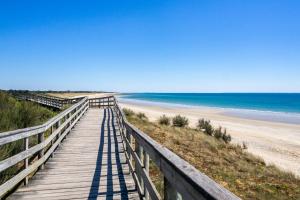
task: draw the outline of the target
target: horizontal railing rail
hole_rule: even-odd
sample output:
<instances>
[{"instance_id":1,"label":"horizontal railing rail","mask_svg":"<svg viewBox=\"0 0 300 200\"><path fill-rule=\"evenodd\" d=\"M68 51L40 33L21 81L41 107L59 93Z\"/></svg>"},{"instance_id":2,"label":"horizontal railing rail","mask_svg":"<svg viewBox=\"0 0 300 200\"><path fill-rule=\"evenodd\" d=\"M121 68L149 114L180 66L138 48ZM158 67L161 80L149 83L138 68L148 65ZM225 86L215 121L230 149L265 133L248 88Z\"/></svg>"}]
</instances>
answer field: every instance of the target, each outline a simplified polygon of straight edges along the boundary
<instances>
[{"instance_id":1,"label":"horizontal railing rail","mask_svg":"<svg viewBox=\"0 0 300 200\"><path fill-rule=\"evenodd\" d=\"M0 133L0 148L4 148L5 145L20 141L22 141L23 147L22 151L8 157L0 161L0 175L2 172L2 178L5 170L17 165L22 168L19 169L0 186L0 197L4 196L12 190L22 182L26 185L30 176L39 169L44 167L44 164L67 135L86 111L89 107L89 101L86 97L62 112L42 125L8 132ZM37 137L37 141L33 140Z\"/></svg>"},{"instance_id":2,"label":"horizontal railing rail","mask_svg":"<svg viewBox=\"0 0 300 200\"><path fill-rule=\"evenodd\" d=\"M105 96L107 97L93 98L89 98L89 106L92 107L106 107L115 106L116 100L115 102L115 97L113 96Z\"/></svg>"},{"instance_id":3,"label":"horizontal railing rail","mask_svg":"<svg viewBox=\"0 0 300 200\"><path fill-rule=\"evenodd\" d=\"M15 93L14 96L16 96L18 99L31 101L44 105L52 107L59 109L64 109L64 106L74 104L80 101L84 97L67 98L63 98L46 95L39 94L33 93Z\"/></svg>"}]
</instances>

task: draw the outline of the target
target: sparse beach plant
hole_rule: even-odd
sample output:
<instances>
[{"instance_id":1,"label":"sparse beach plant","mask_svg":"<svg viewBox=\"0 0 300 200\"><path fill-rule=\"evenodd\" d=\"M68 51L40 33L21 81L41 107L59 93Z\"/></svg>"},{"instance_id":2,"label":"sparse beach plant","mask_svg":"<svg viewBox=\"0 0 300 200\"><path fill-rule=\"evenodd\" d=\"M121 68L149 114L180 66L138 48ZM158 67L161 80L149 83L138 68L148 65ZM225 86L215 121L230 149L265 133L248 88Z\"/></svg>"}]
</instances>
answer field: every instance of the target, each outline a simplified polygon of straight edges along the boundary
<instances>
[{"instance_id":1,"label":"sparse beach plant","mask_svg":"<svg viewBox=\"0 0 300 200\"><path fill-rule=\"evenodd\" d=\"M160 125L164 125L169 126L170 124L170 118L165 115L162 115L159 119L158 121Z\"/></svg>"},{"instance_id":2,"label":"sparse beach plant","mask_svg":"<svg viewBox=\"0 0 300 200\"><path fill-rule=\"evenodd\" d=\"M223 140L223 138L217 139L207 134L199 134L199 131L191 128L175 128L168 126L159 125L158 121L154 123L150 121L143 121L136 117L131 117L128 121L155 140L193 165L203 173L211 177L218 183L222 185L243 199L281 199L298 199L299 191L300 180L296 178L293 174L281 171L274 166L266 165L262 159L251 154L243 150L242 144L228 143L227 145ZM163 186L164 178L155 163L150 160L150 167L149 174L160 194L164 194ZM230 137L223 127L222 132L227 142Z\"/></svg>"},{"instance_id":3,"label":"sparse beach plant","mask_svg":"<svg viewBox=\"0 0 300 200\"><path fill-rule=\"evenodd\" d=\"M144 114L146 113L139 112L137 115L138 118L143 120L147 120L149 118Z\"/></svg>"},{"instance_id":4,"label":"sparse beach plant","mask_svg":"<svg viewBox=\"0 0 300 200\"><path fill-rule=\"evenodd\" d=\"M214 133L213 136L218 139L222 139L225 143L229 143L231 140L231 135L227 134L227 130L225 127L224 131L223 131L221 126L219 126L219 128L215 130L214 129Z\"/></svg>"},{"instance_id":5,"label":"sparse beach plant","mask_svg":"<svg viewBox=\"0 0 300 200\"><path fill-rule=\"evenodd\" d=\"M134 115L134 113L131 109L125 108L123 108L123 111L126 116L126 117L130 117L130 116Z\"/></svg>"},{"instance_id":6,"label":"sparse beach plant","mask_svg":"<svg viewBox=\"0 0 300 200\"><path fill-rule=\"evenodd\" d=\"M218 139L221 139L223 137L222 128L220 125L219 128L215 130L214 131L214 137Z\"/></svg>"},{"instance_id":7,"label":"sparse beach plant","mask_svg":"<svg viewBox=\"0 0 300 200\"><path fill-rule=\"evenodd\" d=\"M244 142L243 141L242 146L244 150L248 149L248 147L246 143Z\"/></svg>"},{"instance_id":8,"label":"sparse beach plant","mask_svg":"<svg viewBox=\"0 0 300 200\"><path fill-rule=\"evenodd\" d=\"M226 133L228 132L227 131L226 128L222 134L222 138L225 143L229 143L231 140L231 135Z\"/></svg>"},{"instance_id":9,"label":"sparse beach plant","mask_svg":"<svg viewBox=\"0 0 300 200\"><path fill-rule=\"evenodd\" d=\"M189 122L187 118L183 116L180 115L176 115L172 120L172 122L173 126L178 127L184 127L188 126Z\"/></svg>"},{"instance_id":10,"label":"sparse beach plant","mask_svg":"<svg viewBox=\"0 0 300 200\"><path fill-rule=\"evenodd\" d=\"M212 126L213 125L211 125L209 120L202 119L201 118L198 122L197 128L201 130L203 130L203 132L209 135L213 135L214 130Z\"/></svg>"}]
</instances>

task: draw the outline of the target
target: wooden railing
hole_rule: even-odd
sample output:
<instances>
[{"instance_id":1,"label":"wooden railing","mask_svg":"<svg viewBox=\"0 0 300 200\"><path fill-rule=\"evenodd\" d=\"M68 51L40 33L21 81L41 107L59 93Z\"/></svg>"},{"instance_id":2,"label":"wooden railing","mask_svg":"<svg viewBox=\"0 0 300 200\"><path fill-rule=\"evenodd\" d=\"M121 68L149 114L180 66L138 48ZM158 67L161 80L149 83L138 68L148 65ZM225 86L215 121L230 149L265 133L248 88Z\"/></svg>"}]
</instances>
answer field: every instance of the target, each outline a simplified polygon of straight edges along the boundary
<instances>
[{"instance_id":1,"label":"wooden railing","mask_svg":"<svg viewBox=\"0 0 300 200\"><path fill-rule=\"evenodd\" d=\"M157 200L162 199L169 200L180 199L189 200L212 199L239 199L239 198L196 169L171 151L155 141L146 134L139 130L127 121L115 98L113 98L114 109L117 116L117 121L119 125L126 153L128 163L132 172L140 194L146 199ZM162 198L151 180L149 173L149 162L150 160L156 165L164 177L164 197Z\"/></svg>"},{"instance_id":2,"label":"wooden railing","mask_svg":"<svg viewBox=\"0 0 300 200\"><path fill-rule=\"evenodd\" d=\"M31 101L44 105L55 108L59 109L63 109L66 105L69 105L74 104L80 101L84 97L72 98L61 98L52 96L44 95L33 93L15 93L14 96L18 98L18 99Z\"/></svg>"},{"instance_id":3,"label":"wooden railing","mask_svg":"<svg viewBox=\"0 0 300 200\"><path fill-rule=\"evenodd\" d=\"M113 96L106 96L108 97L96 98L90 98L89 101L89 106L92 107L98 107L98 108L102 107L106 107L115 106L116 100L115 102L115 97Z\"/></svg>"},{"instance_id":4,"label":"wooden railing","mask_svg":"<svg viewBox=\"0 0 300 200\"><path fill-rule=\"evenodd\" d=\"M45 163L62 141L69 133L76 123L87 110L89 107L89 103L88 98L85 97L80 101L42 125L8 132L0 133L0 148L5 148L5 145L9 145L18 142L23 144L23 150L1 161L0 162L0 172L3 178L6 170L12 167L17 166L18 171L14 174L12 174L7 181L0 185L0 199L22 182L26 184L28 183L28 178L34 174L39 168L43 168Z\"/></svg>"}]
</instances>

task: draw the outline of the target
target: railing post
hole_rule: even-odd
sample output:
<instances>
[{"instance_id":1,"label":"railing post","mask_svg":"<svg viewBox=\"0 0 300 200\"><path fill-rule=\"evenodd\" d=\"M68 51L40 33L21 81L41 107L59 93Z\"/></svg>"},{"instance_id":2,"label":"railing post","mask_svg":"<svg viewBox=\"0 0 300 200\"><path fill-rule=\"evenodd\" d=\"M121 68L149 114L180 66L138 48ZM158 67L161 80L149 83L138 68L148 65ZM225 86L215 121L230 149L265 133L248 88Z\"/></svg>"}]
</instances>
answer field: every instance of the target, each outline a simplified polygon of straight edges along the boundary
<instances>
[{"instance_id":1,"label":"railing post","mask_svg":"<svg viewBox=\"0 0 300 200\"><path fill-rule=\"evenodd\" d=\"M143 155L142 151L143 151L142 147L138 144L137 140L135 140L135 151L137 155L141 162L142 166L138 166L139 164L140 163L136 161L135 164L135 169L137 177L139 181L141 188L141 192L143 197L145 195L144 190L144 185L140 170L145 166L143 166L143 162L142 155Z\"/></svg>"},{"instance_id":2,"label":"railing post","mask_svg":"<svg viewBox=\"0 0 300 200\"><path fill-rule=\"evenodd\" d=\"M66 120L69 120L70 119L70 121L68 123L67 129L68 128L71 126L72 122L72 120L69 118L73 115L72 114L70 111L70 113L66 115ZM68 134L72 131L71 130L65 135L64 139L66 139ZM78 109L75 109L75 113L76 111Z\"/></svg>"},{"instance_id":3,"label":"railing post","mask_svg":"<svg viewBox=\"0 0 300 200\"><path fill-rule=\"evenodd\" d=\"M182 197L176 190L168 180L164 177L164 200L182 200Z\"/></svg>"},{"instance_id":4,"label":"railing post","mask_svg":"<svg viewBox=\"0 0 300 200\"><path fill-rule=\"evenodd\" d=\"M29 149L29 138L28 137L24 139L24 149L25 151ZM27 169L29 164L29 158L25 158L24 163L24 169ZM26 176L24 180L24 185L27 185L28 183L28 176Z\"/></svg>"},{"instance_id":5,"label":"railing post","mask_svg":"<svg viewBox=\"0 0 300 200\"><path fill-rule=\"evenodd\" d=\"M45 141L43 140L45 139L44 136L44 132L40 133L38 135L38 142L39 144ZM42 148L39 152L38 158L41 159L44 155L44 148ZM44 169L44 165L43 163L40 167L40 169Z\"/></svg>"},{"instance_id":6,"label":"railing post","mask_svg":"<svg viewBox=\"0 0 300 200\"><path fill-rule=\"evenodd\" d=\"M131 131L133 131L129 129L130 131L127 131L127 138L129 142L129 144L132 148L132 138ZM132 156L129 145L127 148L127 151L129 152L127 152L129 156L129 160L131 164L132 162Z\"/></svg>"},{"instance_id":7,"label":"railing post","mask_svg":"<svg viewBox=\"0 0 300 200\"><path fill-rule=\"evenodd\" d=\"M148 176L149 174L149 155L144 149L143 153L144 151L144 167L147 174ZM146 187L144 187L144 191L145 197L146 200L149 200L149 193Z\"/></svg>"},{"instance_id":8,"label":"railing post","mask_svg":"<svg viewBox=\"0 0 300 200\"><path fill-rule=\"evenodd\" d=\"M53 125L50 127L51 134L52 136L54 128ZM52 148L54 141L53 143L53 138L51 141L51 146ZM51 158L53 158L54 154L54 153L55 152L51 153Z\"/></svg>"},{"instance_id":9,"label":"railing post","mask_svg":"<svg viewBox=\"0 0 300 200\"><path fill-rule=\"evenodd\" d=\"M59 128L61 124L61 120L58 120L56 123L56 129L58 129ZM61 132L60 130L56 137L56 141L57 140L60 138L61 134L61 133L62 129ZM59 143L57 147L59 147L60 144ZM54 152L53 153L54 155Z\"/></svg>"}]
</instances>

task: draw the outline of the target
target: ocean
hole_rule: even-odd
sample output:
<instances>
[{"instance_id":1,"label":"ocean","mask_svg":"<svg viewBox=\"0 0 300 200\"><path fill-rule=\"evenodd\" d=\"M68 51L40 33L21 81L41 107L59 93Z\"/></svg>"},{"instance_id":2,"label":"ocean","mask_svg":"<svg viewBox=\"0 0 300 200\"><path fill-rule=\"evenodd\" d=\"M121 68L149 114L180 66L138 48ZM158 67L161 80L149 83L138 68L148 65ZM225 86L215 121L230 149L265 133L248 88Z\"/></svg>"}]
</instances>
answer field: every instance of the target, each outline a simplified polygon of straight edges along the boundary
<instances>
[{"instance_id":1,"label":"ocean","mask_svg":"<svg viewBox=\"0 0 300 200\"><path fill-rule=\"evenodd\" d=\"M296 124L300 124L300 93L129 93L127 94L123 94L121 98L128 100L136 100L140 101L161 103L173 105L192 106L201 106L219 108L223 108L225 113L228 115L253 119L267 120L268 121L284 122Z\"/></svg>"}]
</instances>

